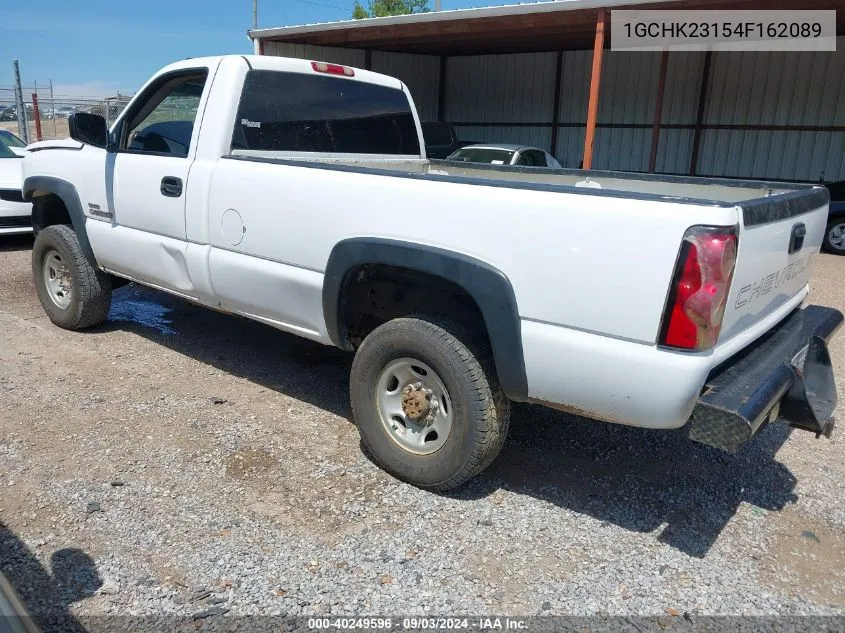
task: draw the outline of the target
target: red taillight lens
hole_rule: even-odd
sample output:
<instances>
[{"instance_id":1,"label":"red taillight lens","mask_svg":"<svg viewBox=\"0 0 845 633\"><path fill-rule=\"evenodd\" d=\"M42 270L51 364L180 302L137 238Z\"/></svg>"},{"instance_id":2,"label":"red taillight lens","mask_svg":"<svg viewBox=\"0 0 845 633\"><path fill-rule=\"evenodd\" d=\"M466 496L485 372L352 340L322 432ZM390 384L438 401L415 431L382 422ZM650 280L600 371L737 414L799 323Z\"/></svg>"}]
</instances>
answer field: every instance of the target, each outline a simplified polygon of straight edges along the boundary
<instances>
[{"instance_id":1,"label":"red taillight lens","mask_svg":"<svg viewBox=\"0 0 845 633\"><path fill-rule=\"evenodd\" d=\"M354 69L347 67L341 65L323 62L312 61L311 64L313 70L317 72L339 75L347 76L351 77L355 75Z\"/></svg>"},{"instance_id":2,"label":"red taillight lens","mask_svg":"<svg viewBox=\"0 0 845 633\"><path fill-rule=\"evenodd\" d=\"M697 226L689 229L685 235L663 319L659 343L664 346L697 351L711 349L715 344L719 334L735 265L737 250L737 239L735 229L731 227L713 227Z\"/></svg>"}]
</instances>

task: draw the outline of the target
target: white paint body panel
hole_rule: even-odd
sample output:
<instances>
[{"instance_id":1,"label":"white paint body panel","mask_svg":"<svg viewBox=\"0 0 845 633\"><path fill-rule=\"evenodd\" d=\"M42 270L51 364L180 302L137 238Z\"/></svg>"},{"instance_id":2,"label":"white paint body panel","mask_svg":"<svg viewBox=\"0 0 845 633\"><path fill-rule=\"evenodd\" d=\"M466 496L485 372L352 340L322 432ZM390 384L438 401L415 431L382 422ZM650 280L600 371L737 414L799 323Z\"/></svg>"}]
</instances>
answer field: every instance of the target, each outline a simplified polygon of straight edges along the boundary
<instances>
[{"instance_id":1,"label":"white paint body panel","mask_svg":"<svg viewBox=\"0 0 845 633\"><path fill-rule=\"evenodd\" d=\"M358 237L385 238L436 247L476 258L502 271L512 284L518 306L530 398L606 420L659 429L684 425L709 371L770 329L806 297L809 268L780 289L739 308L735 306L741 286L767 276L796 257L813 257L818 249L826 208L780 223L745 229L737 201L759 195L756 189L731 188L702 181L668 187L656 181L597 178L607 190L627 186L638 194L600 195L548 170L474 173L471 167L432 165L421 156L407 162L355 155L343 157L310 156L317 163L344 162L344 167L227 158L243 79L250 68L294 72L313 72L306 60L236 56L182 61L160 72L207 67L211 72L199 108L188 159L148 156L136 161L92 147L63 146L33 153L25 159L24 175L54 176L75 184L83 206L95 204L113 216L87 214L87 231L95 256L103 268L219 309L237 313L330 345L322 304L323 276L331 250L341 240ZM697 224L739 227L739 257L722 339L715 349L701 353L678 353L657 348L656 340L679 248L686 229ZM798 218L808 226L803 252L787 257L785 236ZM181 199L162 198L157 186L163 174L182 177L186 184ZM407 90L400 81L356 68L354 80ZM676 198L681 195L717 202L681 203ZM509 186L503 180L537 186L532 188Z\"/></svg>"},{"instance_id":2,"label":"white paint body panel","mask_svg":"<svg viewBox=\"0 0 845 633\"><path fill-rule=\"evenodd\" d=\"M1 157L0 162L0 189L13 190L20 190L22 183L22 157ZM26 216L31 215L32 207L31 203L10 201L0 199L0 218ZM23 234L32 233L31 225L23 227L0 227L0 235Z\"/></svg>"}]
</instances>

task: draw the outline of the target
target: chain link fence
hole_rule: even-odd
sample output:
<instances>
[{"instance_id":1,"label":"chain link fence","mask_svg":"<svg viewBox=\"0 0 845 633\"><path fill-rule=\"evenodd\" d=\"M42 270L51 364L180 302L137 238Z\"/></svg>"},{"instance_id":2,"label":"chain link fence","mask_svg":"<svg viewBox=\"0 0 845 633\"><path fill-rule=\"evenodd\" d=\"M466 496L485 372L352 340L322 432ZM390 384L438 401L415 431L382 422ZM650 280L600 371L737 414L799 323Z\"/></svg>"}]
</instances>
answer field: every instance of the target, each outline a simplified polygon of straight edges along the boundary
<instances>
[{"instance_id":1,"label":"chain link fence","mask_svg":"<svg viewBox=\"0 0 845 633\"><path fill-rule=\"evenodd\" d=\"M41 140L68 138L68 117L75 112L89 112L105 117L109 128L131 99L131 96L120 94L108 97L63 96L41 89L35 90L24 88L23 92L27 125L28 139L30 143L39 139L39 127ZM0 129L7 129L23 139L24 135L18 124L16 103L13 89L0 87Z\"/></svg>"}]
</instances>

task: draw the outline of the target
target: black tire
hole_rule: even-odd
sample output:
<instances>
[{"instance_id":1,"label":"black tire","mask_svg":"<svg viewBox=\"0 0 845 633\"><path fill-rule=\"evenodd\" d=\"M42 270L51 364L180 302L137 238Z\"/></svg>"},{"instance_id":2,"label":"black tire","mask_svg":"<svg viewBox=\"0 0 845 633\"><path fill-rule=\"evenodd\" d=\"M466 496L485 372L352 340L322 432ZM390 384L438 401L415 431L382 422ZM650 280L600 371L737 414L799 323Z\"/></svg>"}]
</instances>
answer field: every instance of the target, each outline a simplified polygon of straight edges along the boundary
<instances>
[{"instance_id":1,"label":"black tire","mask_svg":"<svg viewBox=\"0 0 845 633\"><path fill-rule=\"evenodd\" d=\"M33 279L40 302L46 314L55 325L70 330L78 330L98 325L106 319L110 308L112 287L109 275L94 268L88 261L82 251L77 237L73 229L66 225L52 225L39 231L32 250L32 269ZM69 292L70 298L67 307L62 307L55 302L51 298L43 270L45 258L53 251L57 252L70 277L71 287Z\"/></svg>"},{"instance_id":2,"label":"black tire","mask_svg":"<svg viewBox=\"0 0 845 633\"><path fill-rule=\"evenodd\" d=\"M467 330L456 323L435 317L396 318L378 327L366 337L357 351L351 370L350 390L353 415L364 443L377 463L385 470L400 479L419 487L436 491L446 491L460 486L489 466L499 454L507 436L510 417L510 403L500 388L489 351L485 346L474 343ZM425 455L415 454L400 446L390 435L381 420L376 400L376 387L379 376L391 361L404 357L415 358L425 363L437 373L448 391L452 409L452 429L445 443L433 453Z\"/></svg>"},{"instance_id":3,"label":"black tire","mask_svg":"<svg viewBox=\"0 0 845 633\"><path fill-rule=\"evenodd\" d=\"M839 227L845 227L845 216L839 216L829 220L825 232L822 247L828 252L840 255L845 255L845 246L838 246L833 244L832 239L832 233Z\"/></svg>"}]
</instances>

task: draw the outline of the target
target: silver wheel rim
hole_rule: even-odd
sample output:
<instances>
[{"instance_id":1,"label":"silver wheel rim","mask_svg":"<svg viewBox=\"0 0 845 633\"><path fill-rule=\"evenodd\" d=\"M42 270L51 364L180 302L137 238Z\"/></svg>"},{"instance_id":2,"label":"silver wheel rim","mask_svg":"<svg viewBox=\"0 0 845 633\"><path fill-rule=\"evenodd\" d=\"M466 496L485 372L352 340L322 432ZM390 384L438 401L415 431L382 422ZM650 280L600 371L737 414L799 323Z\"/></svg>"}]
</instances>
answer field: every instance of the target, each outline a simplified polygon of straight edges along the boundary
<instances>
[{"instance_id":1,"label":"silver wheel rim","mask_svg":"<svg viewBox=\"0 0 845 633\"><path fill-rule=\"evenodd\" d=\"M837 250L845 250L845 222L843 222L832 226L829 231L828 236L830 244Z\"/></svg>"},{"instance_id":2,"label":"silver wheel rim","mask_svg":"<svg viewBox=\"0 0 845 633\"><path fill-rule=\"evenodd\" d=\"M44 258L42 268L45 287L50 298L55 305L62 309L67 309L71 303L72 283L70 274L62 259L61 255L55 250L49 250Z\"/></svg>"},{"instance_id":3,"label":"silver wheel rim","mask_svg":"<svg viewBox=\"0 0 845 633\"><path fill-rule=\"evenodd\" d=\"M378 378L375 395L375 400L381 421L388 435L403 449L414 454L425 455L434 453L446 443L452 428L453 415L452 404L447 390L442 380L430 366L416 359L406 357L394 360L383 369ZM423 413L419 413L417 404L423 407Z\"/></svg>"}]
</instances>

